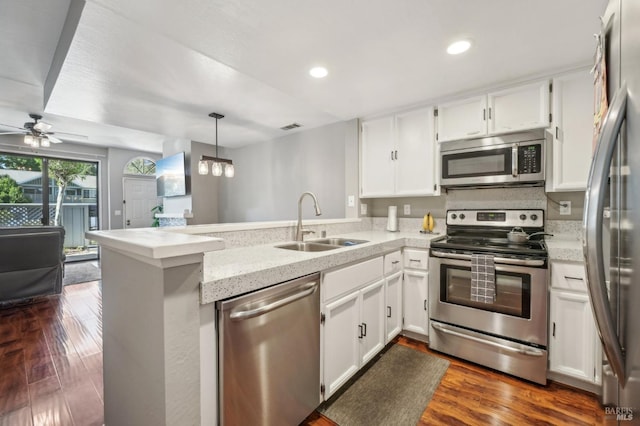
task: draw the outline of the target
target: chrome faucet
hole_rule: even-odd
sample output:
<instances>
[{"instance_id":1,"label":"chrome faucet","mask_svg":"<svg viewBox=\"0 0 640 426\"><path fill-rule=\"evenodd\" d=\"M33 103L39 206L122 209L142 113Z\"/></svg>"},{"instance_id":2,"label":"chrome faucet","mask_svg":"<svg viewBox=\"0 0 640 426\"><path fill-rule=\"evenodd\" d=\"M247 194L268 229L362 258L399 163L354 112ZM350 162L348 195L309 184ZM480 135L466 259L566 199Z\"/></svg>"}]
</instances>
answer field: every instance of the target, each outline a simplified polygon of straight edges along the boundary
<instances>
[{"instance_id":1,"label":"chrome faucet","mask_svg":"<svg viewBox=\"0 0 640 426\"><path fill-rule=\"evenodd\" d=\"M298 219L296 233L296 241L303 241L304 234L314 233L314 231L305 229L302 228L302 211L301 206L303 198L307 195L311 196L314 202L315 212L316 216L321 216L321 211L316 196L311 192L304 192L300 197L298 203Z\"/></svg>"}]
</instances>

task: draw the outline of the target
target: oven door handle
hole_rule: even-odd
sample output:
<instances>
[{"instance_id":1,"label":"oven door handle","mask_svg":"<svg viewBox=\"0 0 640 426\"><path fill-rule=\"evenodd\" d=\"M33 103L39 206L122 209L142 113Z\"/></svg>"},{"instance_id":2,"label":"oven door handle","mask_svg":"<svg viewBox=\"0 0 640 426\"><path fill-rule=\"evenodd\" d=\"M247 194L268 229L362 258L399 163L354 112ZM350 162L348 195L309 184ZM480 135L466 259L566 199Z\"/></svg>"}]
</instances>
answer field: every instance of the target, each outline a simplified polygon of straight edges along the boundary
<instances>
[{"instance_id":1,"label":"oven door handle","mask_svg":"<svg viewBox=\"0 0 640 426\"><path fill-rule=\"evenodd\" d=\"M512 147L512 177L517 178L518 176L518 146L517 144Z\"/></svg>"},{"instance_id":2,"label":"oven door handle","mask_svg":"<svg viewBox=\"0 0 640 426\"><path fill-rule=\"evenodd\" d=\"M545 261L541 259L519 259L498 257L494 257L494 263L503 264L523 266L543 266L545 263ZM472 255L466 254L443 252L431 249L431 255L436 257L454 259L471 261Z\"/></svg>"},{"instance_id":3,"label":"oven door handle","mask_svg":"<svg viewBox=\"0 0 640 426\"><path fill-rule=\"evenodd\" d=\"M535 348L524 347L516 348L508 346L495 342L490 341L473 336L462 333L452 330L441 324L432 322L431 326L435 329L444 333L447 334L466 339L483 344L501 349L507 351L520 354L539 357L544 356L544 352Z\"/></svg>"}]
</instances>

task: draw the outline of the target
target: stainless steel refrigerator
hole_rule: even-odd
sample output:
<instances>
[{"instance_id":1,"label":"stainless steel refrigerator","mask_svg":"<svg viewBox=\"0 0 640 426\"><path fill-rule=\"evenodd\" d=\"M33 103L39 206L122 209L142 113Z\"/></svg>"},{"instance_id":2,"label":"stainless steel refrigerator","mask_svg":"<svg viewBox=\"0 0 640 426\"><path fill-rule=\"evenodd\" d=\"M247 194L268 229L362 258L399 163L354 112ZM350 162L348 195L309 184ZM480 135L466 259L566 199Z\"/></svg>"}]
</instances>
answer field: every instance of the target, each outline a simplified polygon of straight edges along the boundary
<instances>
[{"instance_id":1,"label":"stainless steel refrigerator","mask_svg":"<svg viewBox=\"0 0 640 426\"><path fill-rule=\"evenodd\" d=\"M599 333L607 360L603 368L602 402L605 406L606 419L626 424L640 424L640 0L610 0L603 18L602 44L606 70L606 90L610 102L607 114L602 124L591 167L585 199L584 224L584 252L590 298Z\"/></svg>"}]
</instances>

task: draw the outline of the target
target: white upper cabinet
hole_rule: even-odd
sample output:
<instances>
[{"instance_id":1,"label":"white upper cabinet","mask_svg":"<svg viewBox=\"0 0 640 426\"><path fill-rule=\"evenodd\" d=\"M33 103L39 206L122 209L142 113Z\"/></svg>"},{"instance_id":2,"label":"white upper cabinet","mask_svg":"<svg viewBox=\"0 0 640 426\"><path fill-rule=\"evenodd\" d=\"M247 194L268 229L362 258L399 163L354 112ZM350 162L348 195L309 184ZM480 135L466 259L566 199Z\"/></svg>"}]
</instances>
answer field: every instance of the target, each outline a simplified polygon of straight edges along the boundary
<instances>
[{"instance_id":1,"label":"white upper cabinet","mask_svg":"<svg viewBox=\"0 0 640 426\"><path fill-rule=\"evenodd\" d=\"M438 105L437 141L441 142L453 140L467 139L513 132L538 128L545 128L549 126L549 83L547 79L537 82L493 92L483 95Z\"/></svg>"},{"instance_id":2,"label":"white upper cabinet","mask_svg":"<svg viewBox=\"0 0 640 426\"><path fill-rule=\"evenodd\" d=\"M553 79L553 119L552 128L553 138L552 147L548 151L551 157L547 164L548 171L547 180L547 191L581 191L586 189L587 180L592 158L593 118L593 78L587 69L579 72Z\"/></svg>"},{"instance_id":3,"label":"white upper cabinet","mask_svg":"<svg viewBox=\"0 0 640 426\"><path fill-rule=\"evenodd\" d=\"M393 193L395 189L395 171L394 152L395 148L393 132L394 130L394 121L393 117L387 117L383 118L362 122L361 171L361 196L385 196Z\"/></svg>"},{"instance_id":4,"label":"white upper cabinet","mask_svg":"<svg viewBox=\"0 0 640 426\"><path fill-rule=\"evenodd\" d=\"M436 195L437 189L436 185L438 160L434 138L434 108L427 108L400 114L395 116L395 130L397 154L395 155L396 161L396 171L395 194L399 196L418 195Z\"/></svg>"},{"instance_id":5,"label":"white upper cabinet","mask_svg":"<svg viewBox=\"0 0 640 426\"><path fill-rule=\"evenodd\" d=\"M549 81L545 80L535 83L499 91L488 94L488 134L498 134L538 128L545 128L549 126Z\"/></svg>"},{"instance_id":6,"label":"white upper cabinet","mask_svg":"<svg viewBox=\"0 0 640 426\"><path fill-rule=\"evenodd\" d=\"M361 144L361 197L439 195L437 183L437 149L434 139L434 109L430 107L378 119L363 122Z\"/></svg>"},{"instance_id":7,"label":"white upper cabinet","mask_svg":"<svg viewBox=\"0 0 640 426\"><path fill-rule=\"evenodd\" d=\"M441 142L446 141L480 137L487 134L487 99L485 95L464 99L438 105L437 134L437 140Z\"/></svg>"}]
</instances>

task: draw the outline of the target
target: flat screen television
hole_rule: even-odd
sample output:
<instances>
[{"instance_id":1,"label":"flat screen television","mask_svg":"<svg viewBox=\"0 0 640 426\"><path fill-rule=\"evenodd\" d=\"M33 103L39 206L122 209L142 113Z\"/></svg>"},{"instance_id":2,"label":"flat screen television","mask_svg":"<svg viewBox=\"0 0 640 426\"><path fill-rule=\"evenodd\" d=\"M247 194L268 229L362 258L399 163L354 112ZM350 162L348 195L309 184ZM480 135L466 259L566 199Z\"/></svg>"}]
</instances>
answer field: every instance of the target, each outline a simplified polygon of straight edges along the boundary
<instances>
[{"instance_id":1,"label":"flat screen television","mask_svg":"<svg viewBox=\"0 0 640 426\"><path fill-rule=\"evenodd\" d=\"M182 152L171 156L160 159L156 162L156 173L157 195L164 197L183 196L187 194L185 159L185 154Z\"/></svg>"}]
</instances>

